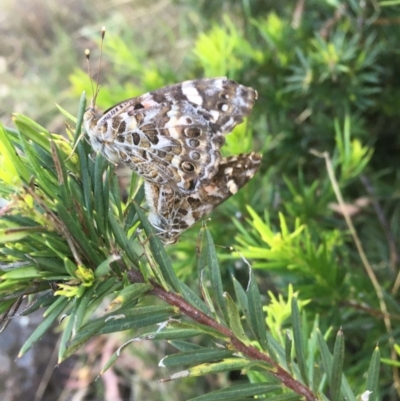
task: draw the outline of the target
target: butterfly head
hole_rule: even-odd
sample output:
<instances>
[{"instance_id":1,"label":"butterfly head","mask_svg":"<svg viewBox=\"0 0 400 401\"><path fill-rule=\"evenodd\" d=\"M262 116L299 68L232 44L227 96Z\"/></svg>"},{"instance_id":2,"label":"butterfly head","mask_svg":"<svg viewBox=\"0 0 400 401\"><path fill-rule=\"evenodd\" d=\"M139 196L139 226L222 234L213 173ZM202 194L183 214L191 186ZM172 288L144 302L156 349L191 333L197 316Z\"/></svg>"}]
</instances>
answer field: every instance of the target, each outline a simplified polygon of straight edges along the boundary
<instances>
[{"instance_id":1,"label":"butterfly head","mask_svg":"<svg viewBox=\"0 0 400 401\"><path fill-rule=\"evenodd\" d=\"M83 118L85 125L91 125L92 121L96 123L100 115L101 114L99 110L95 105L94 103L95 99L93 99L90 103L90 104L86 109Z\"/></svg>"},{"instance_id":2,"label":"butterfly head","mask_svg":"<svg viewBox=\"0 0 400 401\"><path fill-rule=\"evenodd\" d=\"M95 99L90 102L89 107L85 111L83 118L83 122L85 130L89 137L91 141L92 145L97 145L97 141L94 139L99 136L97 124L102 115L99 109L94 104Z\"/></svg>"}]
</instances>

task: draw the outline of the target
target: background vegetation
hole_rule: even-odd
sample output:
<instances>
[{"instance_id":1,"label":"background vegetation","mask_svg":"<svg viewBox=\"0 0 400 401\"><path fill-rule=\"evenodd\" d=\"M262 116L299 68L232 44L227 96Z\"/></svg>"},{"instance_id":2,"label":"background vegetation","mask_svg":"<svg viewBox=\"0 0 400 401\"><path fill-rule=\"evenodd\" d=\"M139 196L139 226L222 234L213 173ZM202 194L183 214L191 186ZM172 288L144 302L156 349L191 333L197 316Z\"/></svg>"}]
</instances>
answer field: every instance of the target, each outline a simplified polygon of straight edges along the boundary
<instances>
[{"instance_id":1,"label":"background vegetation","mask_svg":"<svg viewBox=\"0 0 400 401\"><path fill-rule=\"evenodd\" d=\"M58 103L73 116L79 115L79 99L83 90L91 94L82 49L90 47L95 67L101 26L107 27L98 106L105 109L124 99L185 79L225 75L258 90L259 99L249 120L229 136L224 151L229 155L256 149L264 154L261 171L240 193L217 208L207 225L214 240L201 230L200 253L195 252L200 223L184 234L178 244L166 249L177 277L194 291L199 287L197 270L204 265L214 280L217 257L224 289L234 298L242 314L253 301L250 288L240 302L248 283L248 260L256 277L272 343L280 366L285 366L299 382L308 384L321 399L352 398L346 387L337 393L329 367L344 353L343 371L354 397L359 397L373 380L366 374L376 362L377 343L382 357L377 388L369 399L399 400L400 380L398 372L399 314L399 145L399 35L396 2L314 1L281 2L265 1L179 1L141 2L71 2L67 5L49 2L10 2L4 5L0 68L3 125L11 127L10 114L17 111L40 123L46 130L19 114L14 121L17 130L2 130L2 197L12 201L2 212L2 280L0 284L0 312L5 312L24 294L30 294L30 311L41 306L46 310L45 324L26 342L24 353L61 314L70 316L60 325L59 362L80 350L76 364L85 399L108 399L112 387L123 400L135 393L137 399L186 399L237 383L265 383L264 366L230 365L221 370L248 374L221 374L201 380L195 377L175 381L175 387L155 381L173 374L155 366L161 358L172 351L161 341L144 347L130 344L102 382L93 381L117 348L142 332L133 331L98 337L93 334L122 331L123 325L110 329L94 328L119 294L122 311L136 298L157 323L175 313L146 295L147 287L129 287L130 280L110 256L120 252L124 266L132 263L170 289L180 288L162 252L156 239L145 244L145 260L137 238L127 243L142 216L133 203L121 204L117 180L101 158L89 158L90 148L82 142L77 155L65 162L76 124L53 105ZM231 302L221 300L222 288L208 289L205 278L200 284L208 308L217 307L220 322L235 326L226 311ZM134 194L141 201L140 183L120 172L124 200ZM90 238L86 251L74 253L65 241L79 239L80 231ZM214 343L197 339L172 342L181 352ZM250 339L262 347L258 324L248 319ZM286 329L293 335L302 330L303 353L289 341ZM301 325L290 310L294 290L301 310ZM66 222L74 209L82 226L71 228ZM19 162L7 145L7 141L24 155ZM40 168L60 161L60 167L50 173ZM79 316L83 298L91 307ZM67 121L69 140L61 139ZM294 394L285 390L281 399L290 399ZM48 131L58 134L50 145ZM326 362L328 348L335 360ZM274 396L282 396L282 390L272 389ZM35 199L37 185L43 198ZM105 170L108 175L104 183L100 178ZM108 201L115 215L108 215ZM101 359L101 350L106 350L108 357ZM346 342L340 352L342 334ZM83 340L94 339L82 348ZM215 362L210 370L221 368ZM96 287L96 302L91 300ZM213 242L218 246L215 258Z\"/></svg>"}]
</instances>

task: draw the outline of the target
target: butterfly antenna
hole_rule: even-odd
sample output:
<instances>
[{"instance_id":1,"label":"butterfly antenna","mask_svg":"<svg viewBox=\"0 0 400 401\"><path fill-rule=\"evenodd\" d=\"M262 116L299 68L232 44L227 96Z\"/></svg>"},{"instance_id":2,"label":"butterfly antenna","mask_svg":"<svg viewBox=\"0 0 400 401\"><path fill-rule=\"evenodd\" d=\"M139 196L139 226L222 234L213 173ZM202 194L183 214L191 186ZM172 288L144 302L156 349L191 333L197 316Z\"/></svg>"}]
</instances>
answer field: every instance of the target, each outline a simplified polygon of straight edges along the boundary
<instances>
[{"instance_id":1,"label":"butterfly antenna","mask_svg":"<svg viewBox=\"0 0 400 401\"><path fill-rule=\"evenodd\" d=\"M90 51L89 49L85 49L85 56L87 65L87 69L90 80L92 92L92 99L90 107L94 107L94 87L91 73L90 60ZM85 135L86 134L84 130L83 129L78 138L75 139L74 142L70 155L65 159L65 162L69 160L73 155L77 147L81 140Z\"/></svg>"},{"instance_id":2,"label":"butterfly antenna","mask_svg":"<svg viewBox=\"0 0 400 401\"><path fill-rule=\"evenodd\" d=\"M85 54L87 65L88 74L89 76L91 85L92 93L92 102L94 105L94 99L95 95L93 81L91 72L90 59L90 50L88 49L85 50Z\"/></svg>"},{"instance_id":3,"label":"butterfly antenna","mask_svg":"<svg viewBox=\"0 0 400 401\"><path fill-rule=\"evenodd\" d=\"M90 51L89 49L85 49L85 56L87 65L87 69L91 85L92 95L92 99L90 107L94 107L95 97L94 87L91 70L90 61ZM74 144L70 154L65 161L68 161L72 156L81 140L85 135L86 134L84 130L83 129L79 136L74 142Z\"/></svg>"},{"instance_id":4,"label":"butterfly antenna","mask_svg":"<svg viewBox=\"0 0 400 401\"><path fill-rule=\"evenodd\" d=\"M99 81L100 83L100 75L102 66L103 46L106 29L103 25L101 32L101 36L100 53L99 63L97 75L96 84L96 90L94 94L93 104L95 104L96 99L99 92L100 86Z\"/></svg>"},{"instance_id":5,"label":"butterfly antenna","mask_svg":"<svg viewBox=\"0 0 400 401\"><path fill-rule=\"evenodd\" d=\"M94 107L95 105L97 96L99 92L99 83L100 73L102 58L102 54L103 44L105 33L105 28L103 26L101 36L101 48L99 66L99 70L97 75L96 86L96 90L94 87L90 62L90 50L88 49L85 50L85 54L87 65L88 74L90 79L92 94L92 99L90 107ZM66 160L69 160L74 153L78 145L81 140L85 135L85 131L83 131L76 140L70 155Z\"/></svg>"}]
</instances>

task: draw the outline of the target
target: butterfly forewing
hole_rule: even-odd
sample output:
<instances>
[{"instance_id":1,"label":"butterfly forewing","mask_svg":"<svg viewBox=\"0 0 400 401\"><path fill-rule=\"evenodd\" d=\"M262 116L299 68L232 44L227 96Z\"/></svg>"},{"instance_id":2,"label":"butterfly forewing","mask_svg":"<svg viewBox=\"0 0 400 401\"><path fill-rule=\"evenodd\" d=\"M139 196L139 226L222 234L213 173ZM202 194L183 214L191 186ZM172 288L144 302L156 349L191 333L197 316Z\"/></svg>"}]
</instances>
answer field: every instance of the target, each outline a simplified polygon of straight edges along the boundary
<instances>
[{"instance_id":1,"label":"butterfly forewing","mask_svg":"<svg viewBox=\"0 0 400 401\"><path fill-rule=\"evenodd\" d=\"M100 152L113 163L123 162L149 182L162 186L166 186L177 195L187 195L195 192L217 174L221 159L220 150L225 141L225 136L250 113L257 96L257 91L225 78L215 78L187 81L166 87L120 103L102 115L94 108L89 108L84 117L86 129L94 149Z\"/></svg>"}]
</instances>

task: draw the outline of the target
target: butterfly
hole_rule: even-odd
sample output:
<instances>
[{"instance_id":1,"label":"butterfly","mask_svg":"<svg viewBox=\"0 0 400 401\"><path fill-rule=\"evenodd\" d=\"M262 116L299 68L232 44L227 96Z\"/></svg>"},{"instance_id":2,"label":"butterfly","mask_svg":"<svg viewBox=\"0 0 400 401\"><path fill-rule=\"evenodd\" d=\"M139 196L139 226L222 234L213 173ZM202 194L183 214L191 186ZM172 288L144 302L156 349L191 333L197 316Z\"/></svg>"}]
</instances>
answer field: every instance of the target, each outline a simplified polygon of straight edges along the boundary
<instances>
[{"instance_id":1,"label":"butterfly","mask_svg":"<svg viewBox=\"0 0 400 401\"><path fill-rule=\"evenodd\" d=\"M192 80L168 86L119 103L102 113L95 105L98 87L91 103L84 115L84 125L93 149L101 154L114 164L124 163L144 179L146 199L150 209L149 220L156 229L162 241L167 244L176 242L180 234L232 195L254 176L260 164L261 156L255 153L222 158L220 150L225 142L225 135L229 133L249 115L258 96L256 90L242 85L232 80L222 77ZM103 27L102 34L102 44L105 31Z\"/></svg>"}]
</instances>

